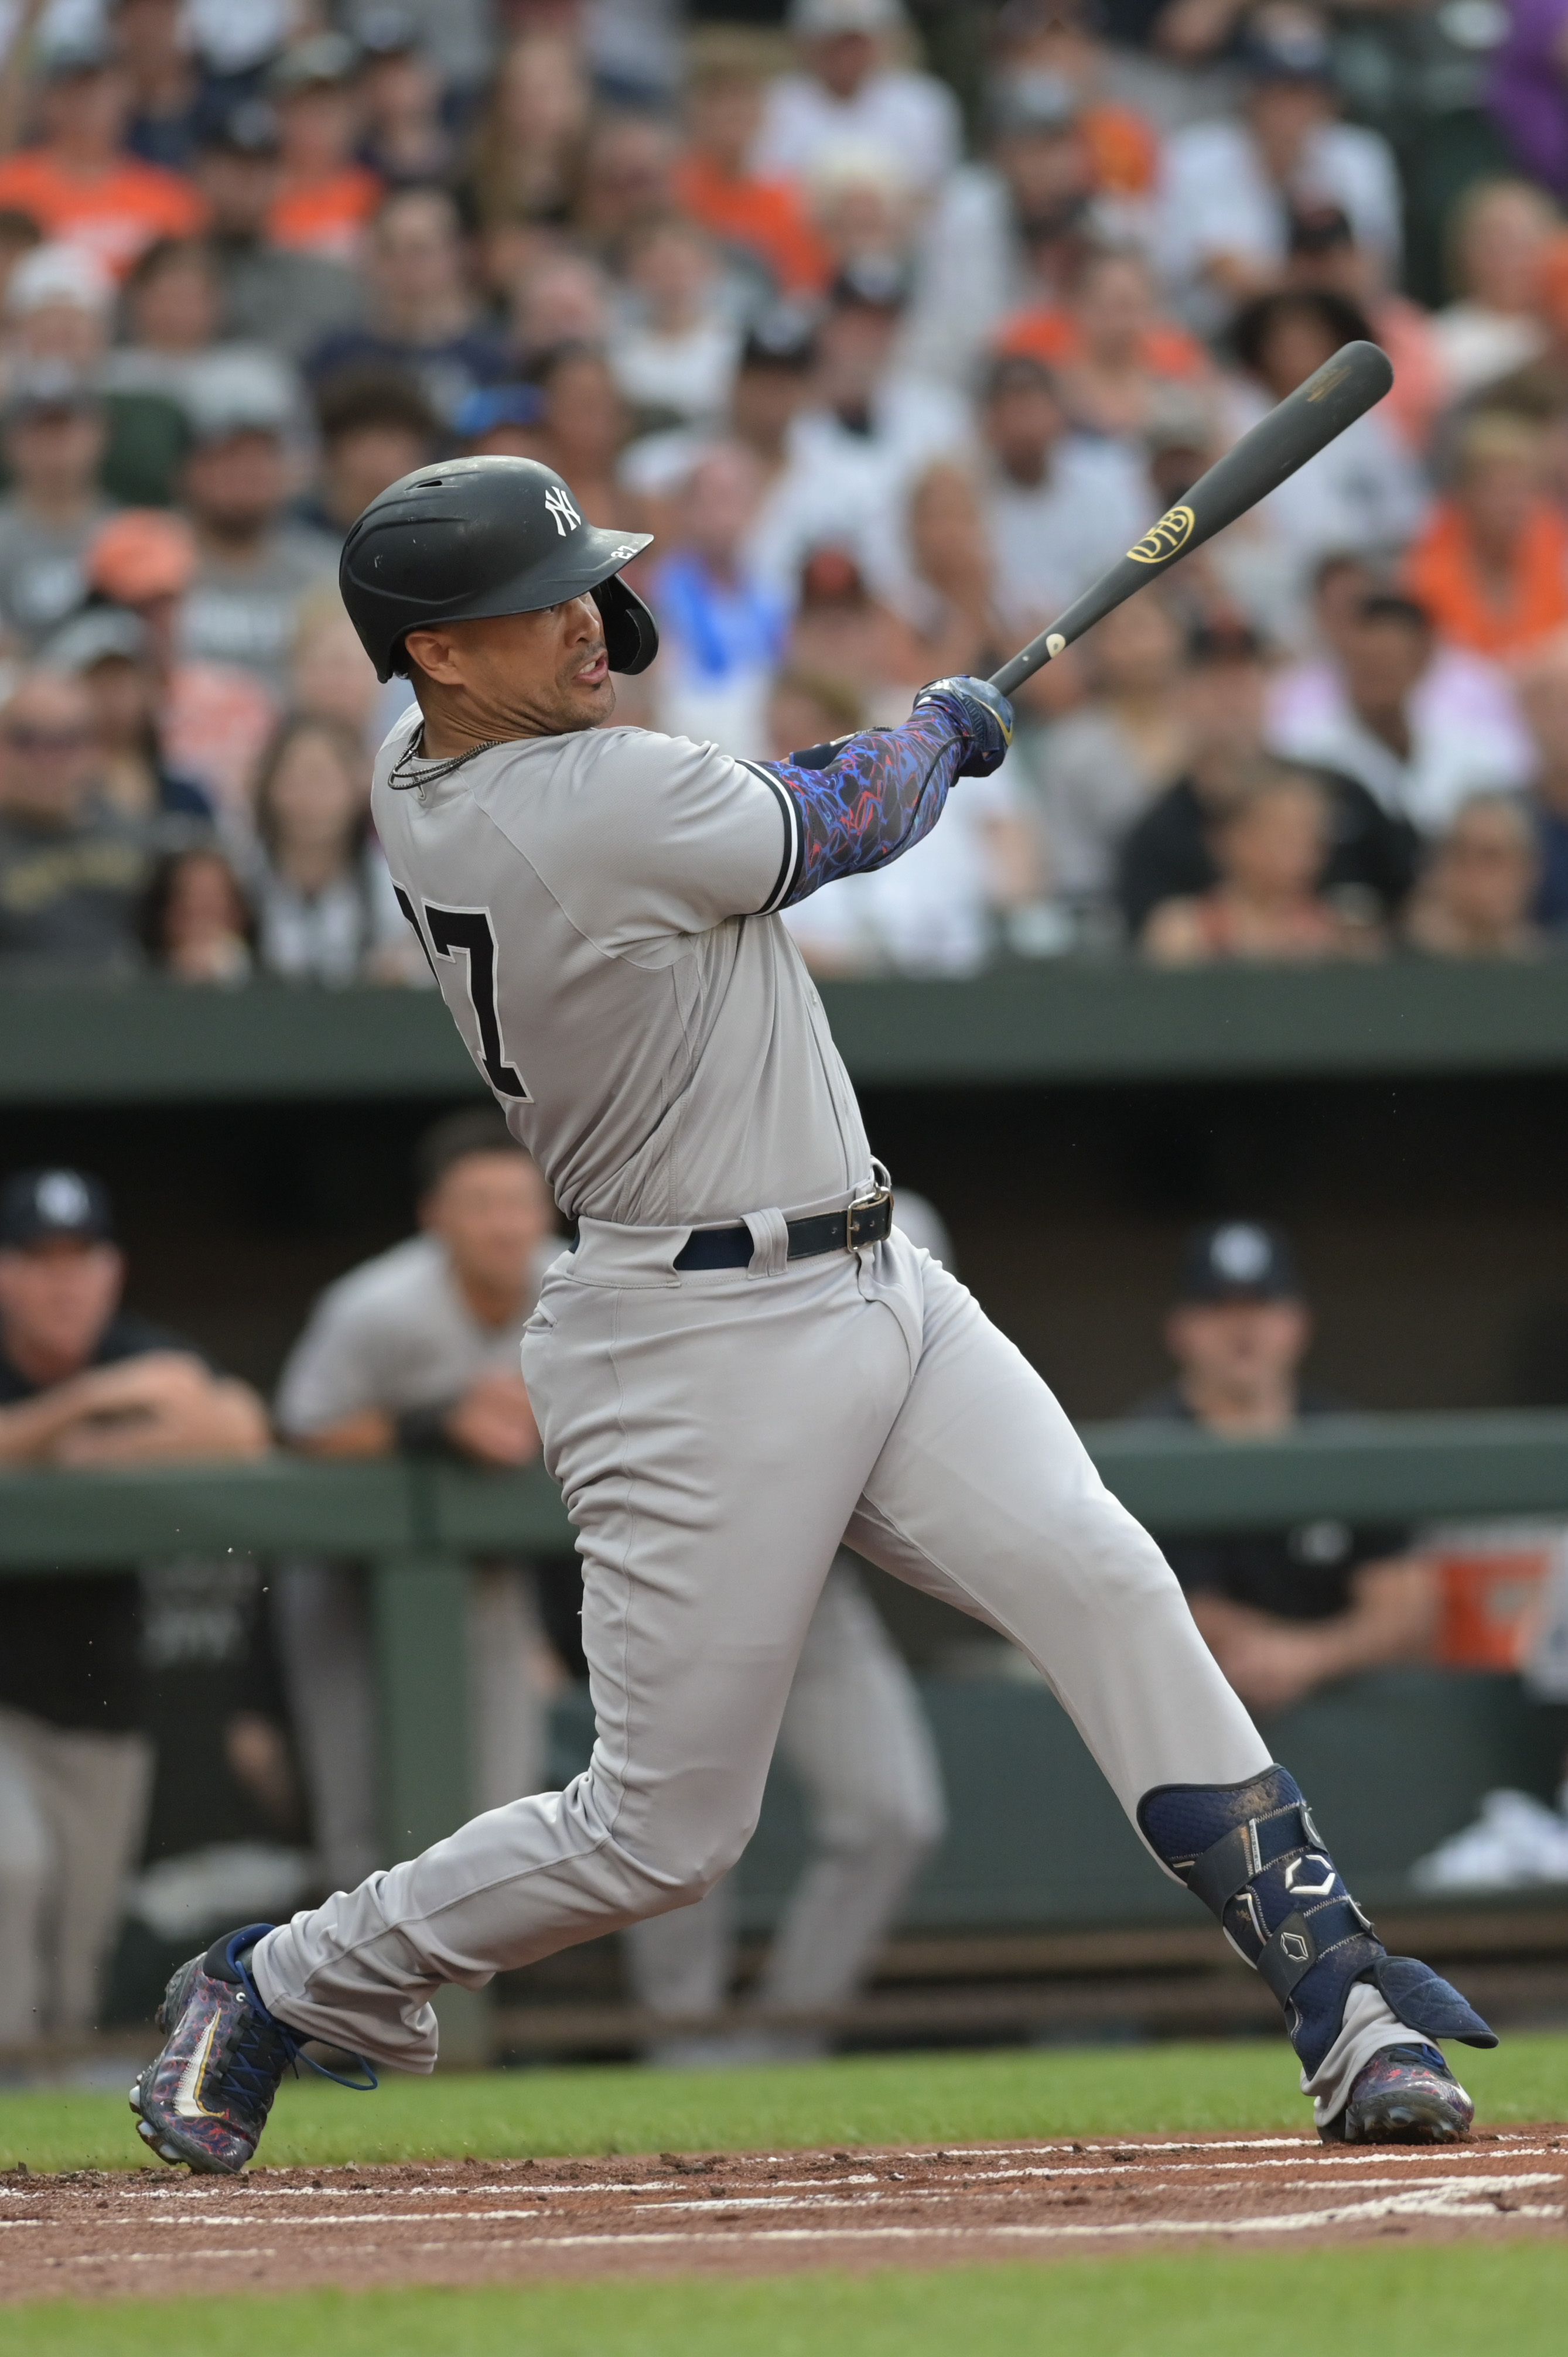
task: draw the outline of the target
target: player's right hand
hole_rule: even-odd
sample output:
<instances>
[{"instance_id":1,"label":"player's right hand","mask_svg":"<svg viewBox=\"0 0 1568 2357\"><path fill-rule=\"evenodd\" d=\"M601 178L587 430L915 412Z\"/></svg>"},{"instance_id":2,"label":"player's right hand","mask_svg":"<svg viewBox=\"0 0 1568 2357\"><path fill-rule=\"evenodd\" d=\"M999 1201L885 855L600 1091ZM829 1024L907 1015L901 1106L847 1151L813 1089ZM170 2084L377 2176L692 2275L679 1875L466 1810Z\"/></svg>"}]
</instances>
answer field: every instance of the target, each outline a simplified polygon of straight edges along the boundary
<instances>
[{"instance_id":1,"label":"player's right hand","mask_svg":"<svg viewBox=\"0 0 1568 2357\"><path fill-rule=\"evenodd\" d=\"M988 680L972 674L940 678L921 687L915 696L913 709L938 703L950 714L966 737L968 748L959 776L987 776L1000 767L1011 743L1014 727L1012 703Z\"/></svg>"}]
</instances>

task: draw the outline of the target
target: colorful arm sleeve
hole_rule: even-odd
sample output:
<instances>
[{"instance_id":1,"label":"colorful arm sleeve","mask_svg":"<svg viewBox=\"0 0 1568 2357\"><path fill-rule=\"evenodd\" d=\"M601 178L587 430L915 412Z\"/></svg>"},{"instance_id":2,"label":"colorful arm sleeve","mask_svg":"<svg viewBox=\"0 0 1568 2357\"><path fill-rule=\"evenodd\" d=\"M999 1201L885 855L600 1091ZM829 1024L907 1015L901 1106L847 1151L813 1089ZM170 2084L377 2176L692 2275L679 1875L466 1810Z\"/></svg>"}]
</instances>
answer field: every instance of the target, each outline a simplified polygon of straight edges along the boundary
<instances>
[{"instance_id":1,"label":"colorful arm sleeve","mask_svg":"<svg viewBox=\"0 0 1568 2357\"><path fill-rule=\"evenodd\" d=\"M799 903L835 878L884 866L925 838L940 816L970 742L959 712L940 700L922 708L896 728L870 730L783 762L745 764L772 787L785 807L786 855L779 881L764 913Z\"/></svg>"}]
</instances>

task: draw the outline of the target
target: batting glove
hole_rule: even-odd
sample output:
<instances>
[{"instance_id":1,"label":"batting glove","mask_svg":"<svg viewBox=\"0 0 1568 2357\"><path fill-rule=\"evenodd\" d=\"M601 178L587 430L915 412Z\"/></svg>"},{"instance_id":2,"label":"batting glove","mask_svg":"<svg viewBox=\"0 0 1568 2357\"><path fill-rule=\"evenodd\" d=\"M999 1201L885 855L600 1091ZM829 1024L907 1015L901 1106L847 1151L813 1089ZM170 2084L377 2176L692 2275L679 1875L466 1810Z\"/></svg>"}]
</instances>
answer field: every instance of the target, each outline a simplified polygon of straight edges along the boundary
<instances>
[{"instance_id":1,"label":"batting glove","mask_svg":"<svg viewBox=\"0 0 1568 2357\"><path fill-rule=\"evenodd\" d=\"M921 687L914 698L914 711L930 705L940 705L960 729L969 744L966 756L958 771L959 776L989 776L1001 766L1013 738L1014 716L1011 702L985 678L969 675L939 679Z\"/></svg>"}]
</instances>

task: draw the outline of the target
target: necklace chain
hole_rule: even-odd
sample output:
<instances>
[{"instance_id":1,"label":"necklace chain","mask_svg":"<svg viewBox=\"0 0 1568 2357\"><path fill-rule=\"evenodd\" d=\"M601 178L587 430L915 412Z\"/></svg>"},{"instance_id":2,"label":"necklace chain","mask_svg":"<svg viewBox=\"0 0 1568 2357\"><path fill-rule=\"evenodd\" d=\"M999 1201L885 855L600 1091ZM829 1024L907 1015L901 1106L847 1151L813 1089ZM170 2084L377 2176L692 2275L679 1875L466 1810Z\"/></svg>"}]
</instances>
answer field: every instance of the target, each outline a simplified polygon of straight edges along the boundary
<instances>
[{"instance_id":1,"label":"necklace chain","mask_svg":"<svg viewBox=\"0 0 1568 2357\"><path fill-rule=\"evenodd\" d=\"M413 745L394 766L388 779L389 787L398 791L421 790L428 784L440 781L480 755L510 740L499 738L485 741L460 754L425 767L417 774L403 774L420 757Z\"/></svg>"}]
</instances>

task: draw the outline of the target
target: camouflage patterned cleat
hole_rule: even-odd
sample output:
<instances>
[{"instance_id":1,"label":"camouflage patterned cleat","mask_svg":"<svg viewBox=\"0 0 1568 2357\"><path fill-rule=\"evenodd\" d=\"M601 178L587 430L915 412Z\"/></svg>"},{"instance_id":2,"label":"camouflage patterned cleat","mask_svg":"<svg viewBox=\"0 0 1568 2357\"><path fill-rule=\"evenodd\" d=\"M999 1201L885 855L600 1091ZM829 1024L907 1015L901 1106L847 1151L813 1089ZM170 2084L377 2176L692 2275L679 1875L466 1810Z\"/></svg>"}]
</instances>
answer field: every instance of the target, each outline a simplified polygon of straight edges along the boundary
<instances>
[{"instance_id":1,"label":"camouflage patterned cleat","mask_svg":"<svg viewBox=\"0 0 1568 2357\"><path fill-rule=\"evenodd\" d=\"M1355 2144L1386 2143L1447 2144L1468 2136L1475 2109L1466 2091L1454 2079L1440 2050L1432 2045L1412 2042L1382 2050L1367 2063L1355 2079L1345 2109L1318 2131L1323 2141Z\"/></svg>"},{"instance_id":2,"label":"camouflage patterned cleat","mask_svg":"<svg viewBox=\"0 0 1568 2357\"><path fill-rule=\"evenodd\" d=\"M138 2133L162 2160L203 2173L238 2173L253 2156L281 2079L302 2061L326 2077L337 2078L302 2051L300 2038L267 2011L248 1968L249 1951L273 1926L256 1923L215 1942L205 1956L188 1960L171 1978L156 2019L169 2037L161 2053L143 2072L129 2094ZM367 2072L366 2093L376 2084L374 2074Z\"/></svg>"}]
</instances>

